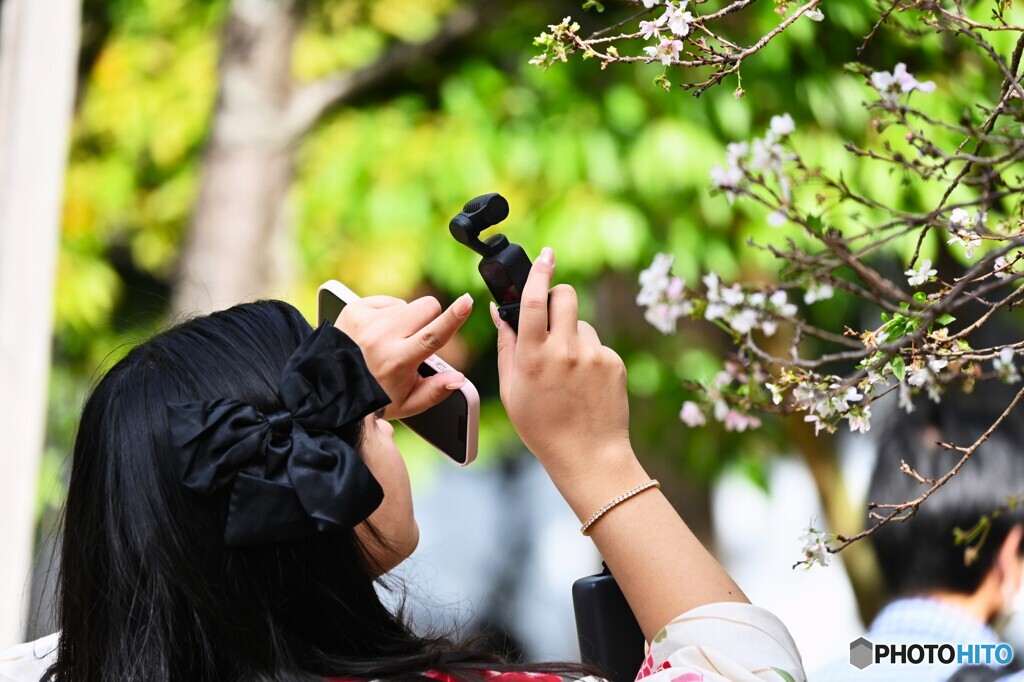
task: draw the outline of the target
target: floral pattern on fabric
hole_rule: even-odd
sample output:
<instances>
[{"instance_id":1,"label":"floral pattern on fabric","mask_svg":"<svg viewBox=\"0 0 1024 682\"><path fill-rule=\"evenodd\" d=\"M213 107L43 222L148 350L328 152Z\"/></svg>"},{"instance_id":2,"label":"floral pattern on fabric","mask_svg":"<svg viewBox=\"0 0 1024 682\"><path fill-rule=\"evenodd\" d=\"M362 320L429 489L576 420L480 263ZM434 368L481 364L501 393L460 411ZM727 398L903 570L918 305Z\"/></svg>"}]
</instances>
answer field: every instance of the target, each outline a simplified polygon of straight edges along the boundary
<instances>
[{"instance_id":1,"label":"floral pattern on fabric","mask_svg":"<svg viewBox=\"0 0 1024 682\"><path fill-rule=\"evenodd\" d=\"M750 604L725 602L701 606L680 615L655 636L637 678L637 682L807 682L799 653L788 631L779 619L767 610Z\"/></svg>"}]
</instances>

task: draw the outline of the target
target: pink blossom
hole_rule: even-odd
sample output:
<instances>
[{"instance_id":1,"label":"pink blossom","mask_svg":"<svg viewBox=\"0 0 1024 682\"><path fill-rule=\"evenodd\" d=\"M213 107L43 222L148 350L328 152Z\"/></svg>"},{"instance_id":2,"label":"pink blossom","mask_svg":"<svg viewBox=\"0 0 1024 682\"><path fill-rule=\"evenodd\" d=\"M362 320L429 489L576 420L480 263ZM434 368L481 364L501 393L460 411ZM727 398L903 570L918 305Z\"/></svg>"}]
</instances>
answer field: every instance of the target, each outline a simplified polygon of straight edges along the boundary
<instances>
[{"instance_id":1,"label":"pink blossom","mask_svg":"<svg viewBox=\"0 0 1024 682\"><path fill-rule=\"evenodd\" d=\"M641 21L639 25L642 36L645 40L649 40L653 37L660 37L659 28L666 22L666 15L661 15L663 16L654 21Z\"/></svg>"},{"instance_id":2,"label":"pink blossom","mask_svg":"<svg viewBox=\"0 0 1024 682\"><path fill-rule=\"evenodd\" d=\"M679 415L681 420L688 426L692 428L703 426L706 422L706 418L696 403L692 401L685 401Z\"/></svg>"},{"instance_id":3,"label":"pink blossom","mask_svg":"<svg viewBox=\"0 0 1024 682\"><path fill-rule=\"evenodd\" d=\"M761 421L756 417L746 415L731 408L725 415L724 423L726 430L731 431L743 432L748 429L755 429L761 426Z\"/></svg>"},{"instance_id":4,"label":"pink blossom","mask_svg":"<svg viewBox=\"0 0 1024 682\"><path fill-rule=\"evenodd\" d=\"M648 46L643 49L651 58L656 58L660 59L664 66L669 66L674 61L678 59L679 53L683 48L683 43L679 40L671 40L667 38L663 38L658 46Z\"/></svg>"}]
</instances>

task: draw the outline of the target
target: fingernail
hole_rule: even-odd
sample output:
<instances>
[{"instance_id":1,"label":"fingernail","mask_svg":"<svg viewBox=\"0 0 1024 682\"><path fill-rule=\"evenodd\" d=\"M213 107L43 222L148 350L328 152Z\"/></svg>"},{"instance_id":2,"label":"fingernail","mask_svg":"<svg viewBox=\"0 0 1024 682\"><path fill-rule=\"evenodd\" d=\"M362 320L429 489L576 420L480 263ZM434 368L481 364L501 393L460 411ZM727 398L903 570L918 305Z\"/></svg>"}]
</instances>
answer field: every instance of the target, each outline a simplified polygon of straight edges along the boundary
<instances>
[{"instance_id":1,"label":"fingernail","mask_svg":"<svg viewBox=\"0 0 1024 682\"><path fill-rule=\"evenodd\" d=\"M466 379L464 375L459 374L458 378L454 378L444 387L448 390L456 390L460 388L465 385Z\"/></svg>"},{"instance_id":2,"label":"fingernail","mask_svg":"<svg viewBox=\"0 0 1024 682\"><path fill-rule=\"evenodd\" d=\"M464 317L468 316L472 309L473 303L473 298L468 292L459 297L453 305L453 313L458 317Z\"/></svg>"},{"instance_id":3,"label":"fingernail","mask_svg":"<svg viewBox=\"0 0 1024 682\"><path fill-rule=\"evenodd\" d=\"M495 303L492 300L489 304L490 313L492 321L496 328L500 326L499 323L499 317L497 307Z\"/></svg>"},{"instance_id":4,"label":"fingernail","mask_svg":"<svg viewBox=\"0 0 1024 682\"><path fill-rule=\"evenodd\" d=\"M537 261L540 263L553 266L554 264L554 255L553 250L549 247L544 247L541 251Z\"/></svg>"}]
</instances>

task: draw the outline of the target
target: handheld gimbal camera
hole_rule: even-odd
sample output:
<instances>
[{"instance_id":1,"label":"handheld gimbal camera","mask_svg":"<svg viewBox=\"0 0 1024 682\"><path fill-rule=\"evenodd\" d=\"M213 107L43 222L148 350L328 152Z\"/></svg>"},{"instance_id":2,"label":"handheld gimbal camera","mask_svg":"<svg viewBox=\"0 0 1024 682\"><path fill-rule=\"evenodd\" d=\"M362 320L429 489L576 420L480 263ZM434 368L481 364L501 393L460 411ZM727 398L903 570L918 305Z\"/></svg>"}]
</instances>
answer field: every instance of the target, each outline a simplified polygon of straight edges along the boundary
<instances>
[{"instance_id":1,"label":"handheld gimbal camera","mask_svg":"<svg viewBox=\"0 0 1024 682\"><path fill-rule=\"evenodd\" d=\"M496 234L484 241L480 241L480 233L504 220L509 214L509 204L499 193L489 193L475 198L466 203L461 212L450 221L449 230L456 240L483 256L478 268L498 306L499 316L518 331L519 309L520 301L532 264L522 247L509 241L503 234Z\"/></svg>"},{"instance_id":2,"label":"handheld gimbal camera","mask_svg":"<svg viewBox=\"0 0 1024 682\"><path fill-rule=\"evenodd\" d=\"M633 682L644 658L644 637L636 619L610 571L605 567L602 573L580 579L573 586L572 591L582 661L607 671L606 677L613 682ZM472 249L482 257L478 269L498 305L499 315L518 332L520 301L532 264L522 247L509 241L503 234L494 235L481 242L479 234L502 221L509 216L509 204L499 193L491 193L474 198L466 203L461 212L450 221L449 230L456 240Z\"/></svg>"}]
</instances>

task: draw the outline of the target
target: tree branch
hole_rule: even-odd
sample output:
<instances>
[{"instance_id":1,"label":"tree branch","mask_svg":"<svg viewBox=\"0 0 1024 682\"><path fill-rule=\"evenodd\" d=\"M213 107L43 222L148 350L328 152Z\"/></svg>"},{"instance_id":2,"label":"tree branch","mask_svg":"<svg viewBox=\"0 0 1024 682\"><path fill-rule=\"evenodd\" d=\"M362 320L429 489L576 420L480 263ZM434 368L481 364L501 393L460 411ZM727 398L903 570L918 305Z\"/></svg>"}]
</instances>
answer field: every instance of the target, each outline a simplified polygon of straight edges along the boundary
<instances>
[{"instance_id":1,"label":"tree branch","mask_svg":"<svg viewBox=\"0 0 1024 682\"><path fill-rule=\"evenodd\" d=\"M466 38L486 22L497 3L479 2L458 9L446 16L438 32L426 42L413 44L396 43L379 59L367 66L347 73L329 76L298 88L292 95L286 120L288 139L295 139L304 135L329 111L391 77L405 68L417 62L435 57L452 44Z\"/></svg>"}]
</instances>

